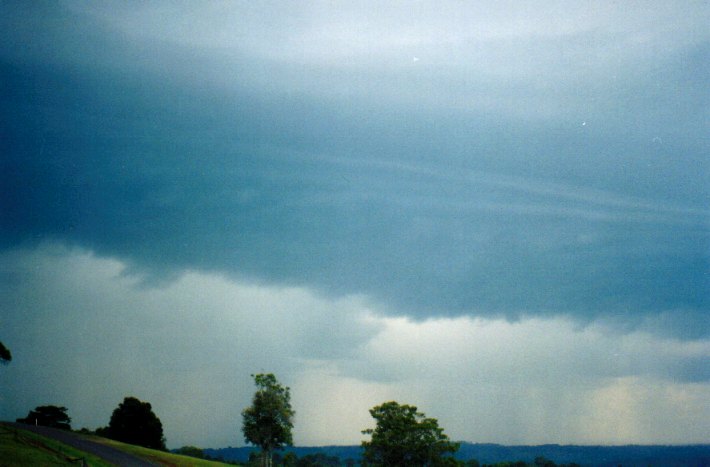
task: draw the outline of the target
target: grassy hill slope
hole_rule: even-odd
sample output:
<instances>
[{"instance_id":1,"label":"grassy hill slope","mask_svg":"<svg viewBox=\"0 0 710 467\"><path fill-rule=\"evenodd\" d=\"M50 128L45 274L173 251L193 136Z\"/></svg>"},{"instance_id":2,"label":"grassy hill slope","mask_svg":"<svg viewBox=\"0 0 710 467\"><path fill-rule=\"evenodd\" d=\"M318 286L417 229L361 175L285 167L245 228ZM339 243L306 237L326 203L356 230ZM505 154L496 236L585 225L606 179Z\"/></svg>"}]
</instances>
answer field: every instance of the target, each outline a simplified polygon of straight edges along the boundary
<instances>
[{"instance_id":1,"label":"grassy hill slope","mask_svg":"<svg viewBox=\"0 0 710 467\"><path fill-rule=\"evenodd\" d=\"M67 465L78 465L77 460L83 458L90 466L105 467L110 467L111 465L92 455L51 439L29 432L0 424L0 467L36 465L58 466Z\"/></svg>"},{"instance_id":2,"label":"grassy hill slope","mask_svg":"<svg viewBox=\"0 0 710 467\"><path fill-rule=\"evenodd\" d=\"M69 465L81 465L78 460L83 458L90 467L108 467L112 465L95 456L47 437L0 423L0 467L5 467L35 465L58 466ZM183 467L217 467L230 465L145 448L115 441L93 435L75 434L79 437L84 437L94 442L107 445L151 462L161 465Z\"/></svg>"}]
</instances>

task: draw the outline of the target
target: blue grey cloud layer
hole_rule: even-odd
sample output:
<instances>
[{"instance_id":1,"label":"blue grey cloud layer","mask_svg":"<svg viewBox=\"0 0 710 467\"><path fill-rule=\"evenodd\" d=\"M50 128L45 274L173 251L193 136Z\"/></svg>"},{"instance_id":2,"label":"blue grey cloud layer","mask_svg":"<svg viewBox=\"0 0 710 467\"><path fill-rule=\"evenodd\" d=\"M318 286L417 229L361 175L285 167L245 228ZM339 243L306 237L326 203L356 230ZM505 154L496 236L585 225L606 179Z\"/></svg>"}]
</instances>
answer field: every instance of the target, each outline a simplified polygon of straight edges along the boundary
<instances>
[{"instance_id":1,"label":"blue grey cloud layer","mask_svg":"<svg viewBox=\"0 0 710 467\"><path fill-rule=\"evenodd\" d=\"M466 314L496 315L569 314L581 319L614 318L627 325L672 314L671 332L682 337L707 336L710 277L708 94L709 36L702 26L708 7L683 3L664 8L665 22L645 10L629 16L572 11L546 28L551 12L508 31L505 23L435 15L433 11L387 11L380 17L276 5L272 11L240 5L232 16L208 8L181 22L187 13L172 5L94 7L85 12L70 4L3 5L0 37L2 156L0 237L2 249L54 239L120 257L160 278L185 268L214 270L271 283L305 285L327 294L365 293L392 311L418 317Z\"/></svg>"}]
</instances>

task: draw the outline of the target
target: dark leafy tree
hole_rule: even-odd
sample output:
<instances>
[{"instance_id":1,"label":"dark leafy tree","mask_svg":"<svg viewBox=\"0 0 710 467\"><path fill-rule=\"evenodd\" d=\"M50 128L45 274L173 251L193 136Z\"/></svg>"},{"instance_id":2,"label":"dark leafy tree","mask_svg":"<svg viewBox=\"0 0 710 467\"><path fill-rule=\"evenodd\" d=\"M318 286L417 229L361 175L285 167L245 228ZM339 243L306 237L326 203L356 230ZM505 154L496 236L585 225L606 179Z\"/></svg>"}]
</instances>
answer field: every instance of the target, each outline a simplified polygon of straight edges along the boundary
<instances>
[{"instance_id":1,"label":"dark leafy tree","mask_svg":"<svg viewBox=\"0 0 710 467\"><path fill-rule=\"evenodd\" d=\"M8 364L12 359L12 355L9 349L1 342L0 343L0 363L4 364Z\"/></svg>"},{"instance_id":2,"label":"dark leafy tree","mask_svg":"<svg viewBox=\"0 0 710 467\"><path fill-rule=\"evenodd\" d=\"M206 459L203 449L193 446L183 446L173 451L174 453L200 459Z\"/></svg>"},{"instance_id":3,"label":"dark leafy tree","mask_svg":"<svg viewBox=\"0 0 710 467\"><path fill-rule=\"evenodd\" d=\"M116 440L153 449L165 450L165 442L161 420L153 413L151 403L141 401L134 397L126 397L113 412L108 427L97 430L97 434Z\"/></svg>"},{"instance_id":4,"label":"dark leafy tree","mask_svg":"<svg viewBox=\"0 0 710 467\"><path fill-rule=\"evenodd\" d=\"M67 414L67 408L50 405L39 406L29 412L27 417L15 419L19 423L51 427L66 430L71 430L71 419Z\"/></svg>"},{"instance_id":5,"label":"dark leafy tree","mask_svg":"<svg viewBox=\"0 0 710 467\"><path fill-rule=\"evenodd\" d=\"M543 456L539 456L534 459L534 466L539 467L556 467L556 464L552 461L548 459Z\"/></svg>"},{"instance_id":6,"label":"dark leafy tree","mask_svg":"<svg viewBox=\"0 0 710 467\"><path fill-rule=\"evenodd\" d=\"M314 454L309 454L302 457L297 460L296 467L340 467L341 463L339 457L335 456L329 456L323 453L316 453Z\"/></svg>"},{"instance_id":7,"label":"dark leafy tree","mask_svg":"<svg viewBox=\"0 0 710 467\"><path fill-rule=\"evenodd\" d=\"M293 452L289 452L284 455L282 460L281 463L284 467L297 467L298 458L296 454Z\"/></svg>"},{"instance_id":8,"label":"dark leafy tree","mask_svg":"<svg viewBox=\"0 0 710 467\"><path fill-rule=\"evenodd\" d=\"M370 413L376 421L376 427L372 429L366 429L361 433L371 435L371 440L362 442L364 463L368 465L383 466L434 466L457 465L457 461L450 455L457 451L460 446L456 443L452 443L434 418L427 418L424 414L417 411L417 406L403 405L393 401L384 403L371 409Z\"/></svg>"},{"instance_id":9,"label":"dark leafy tree","mask_svg":"<svg viewBox=\"0 0 710 467\"><path fill-rule=\"evenodd\" d=\"M257 451L253 451L249 453L249 456L247 461L246 466L251 467L260 467L263 463L263 457L261 453Z\"/></svg>"},{"instance_id":10,"label":"dark leafy tree","mask_svg":"<svg viewBox=\"0 0 710 467\"><path fill-rule=\"evenodd\" d=\"M252 375L257 389L253 397L251 406L242 411L243 425L242 429L244 437L247 442L257 446L261 448L262 465L268 467L272 466L272 456L273 452L293 443L292 436L293 420L295 413L290 404L290 388L281 385L273 374L259 374Z\"/></svg>"}]
</instances>

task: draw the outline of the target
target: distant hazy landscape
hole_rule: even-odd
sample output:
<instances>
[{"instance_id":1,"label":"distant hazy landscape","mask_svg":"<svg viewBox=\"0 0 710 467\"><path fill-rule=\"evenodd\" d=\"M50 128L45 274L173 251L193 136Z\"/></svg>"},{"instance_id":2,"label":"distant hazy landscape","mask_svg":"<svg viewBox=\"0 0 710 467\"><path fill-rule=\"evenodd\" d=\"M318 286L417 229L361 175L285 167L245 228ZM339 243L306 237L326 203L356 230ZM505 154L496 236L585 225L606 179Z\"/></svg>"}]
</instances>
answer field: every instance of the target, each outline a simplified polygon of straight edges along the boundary
<instances>
[{"instance_id":1,"label":"distant hazy landscape","mask_svg":"<svg viewBox=\"0 0 710 467\"><path fill-rule=\"evenodd\" d=\"M529 446L507 446L492 444L461 443L461 447L455 457L460 460L476 459L482 464L490 464L503 462L524 461L532 464L537 457L544 457L558 464L577 463L583 466L645 466L653 465L660 466L703 466L710 465L710 444L682 446L662 446L658 445L640 446L573 446L551 445ZM329 446L325 447L300 447L288 448L283 452L294 452L299 457L311 454L322 453L339 458L343 462L349 459L360 460L361 450L360 446ZM205 453L213 457L244 462L249 459L249 454L255 450L248 447L236 448L231 447L218 449L205 449Z\"/></svg>"}]
</instances>

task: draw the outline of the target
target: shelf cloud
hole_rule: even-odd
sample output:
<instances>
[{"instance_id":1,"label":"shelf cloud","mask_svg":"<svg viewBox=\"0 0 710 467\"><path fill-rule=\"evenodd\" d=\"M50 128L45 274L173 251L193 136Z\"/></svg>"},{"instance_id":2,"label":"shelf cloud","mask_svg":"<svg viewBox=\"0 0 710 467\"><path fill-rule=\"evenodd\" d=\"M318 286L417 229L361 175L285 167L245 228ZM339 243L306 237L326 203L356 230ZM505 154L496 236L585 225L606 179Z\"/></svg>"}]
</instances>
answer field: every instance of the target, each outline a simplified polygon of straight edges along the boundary
<instances>
[{"instance_id":1,"label":"shelf cloud","mask_svg":"<svg viewBox=\"0 0 710 467\"><path fill-rule=\"evenodd\" d=\"M227 394L198 389L199 378L214 378L248 393L248 372L282 370L295 388L327 383L335 413L348 414L340 389L365 405L381 402L361 394L420 397L423 405L446 412L446 398L427 384L408 394L404 383L445 364L423 350L435 345L456 366L483 358L489 384L479 373L459 367L458 391L468 385L494 408L493 386L516 385L525 374L541 393L563 385L586 402L582 408L567 398L565 414L591 414L606 397L622 402L647 382L643 401L668 413L679 409L659 394L696 404L707 395L710 292L710 149L707 136L710 8L700 2L657 2L645 5L485 2L479 5L416 3L305 4L208 2L198 9L171 2L90 4L64 1L0 5L0 262L5 313L0 319L0 337L17 357L6 371L16 375L24 357L38 365L57 339L67 339L54 364L84 359L84 347L111 342L71 375L106 381L94 394L95 406L75 418L98 424L99 406L121 397L109 383L129 373L164 376L149 384L155 399L183 370L190 379L179 395L234 404ZM619 438L598 438L619 412L609 406L587 430L580 424L541 440L528 435L540 426L552 427L556 395L543 400L511 388L510 399L541 408L524 432L493 427L493 413L471 405L471 412L492 421L477 433L450 419L462 436L501 442L571 441L580 442L661 442L660 430L634 411ZM45 397L89 397L48 367L57 391L27 393L15 382L6 402L41 405ZM707 423L677 420L678 434L672 441L695 440ZM335 429L301 435L309 442L334 442ZM307 414L333 424L295 394ZM548 359L562 355L559 367L548 374ZM223 362L235 357L240 362L216 365L201 352ZM508 349L518 341L529 357ZM227 442L218 435L208 435L205 442ZM503 355L478 346L487 341Z\"/></svg>"}]
</instances>

